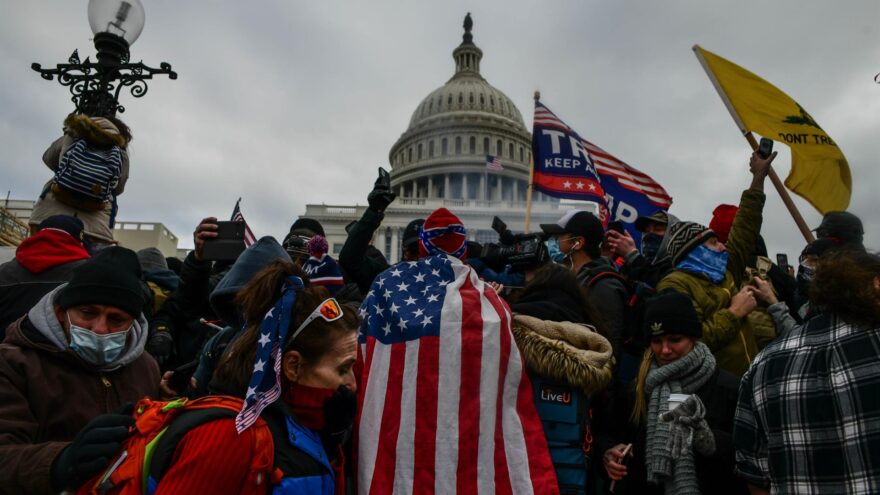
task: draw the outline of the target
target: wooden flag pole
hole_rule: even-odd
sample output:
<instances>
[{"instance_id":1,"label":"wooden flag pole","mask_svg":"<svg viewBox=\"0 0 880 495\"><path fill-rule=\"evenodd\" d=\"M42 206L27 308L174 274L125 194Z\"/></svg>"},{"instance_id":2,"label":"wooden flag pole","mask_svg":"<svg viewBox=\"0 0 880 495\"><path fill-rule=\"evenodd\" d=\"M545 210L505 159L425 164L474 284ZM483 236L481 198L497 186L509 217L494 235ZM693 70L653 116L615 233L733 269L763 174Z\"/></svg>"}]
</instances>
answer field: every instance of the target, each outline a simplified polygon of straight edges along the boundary
<instances>
[{"instance_id":1,"label":"wooden flag pole","mask_svg":"<svg viewBox=\"0 0 880 495\"><path fill-rule=\"evenodd\" d=\"M708 77L743 135L752 147L753 151L758 149L758 143L753 135L745 126L708 64L700 51L698 45L694 45L693 48L695 54ZM768 175L781 198L807 243L812 243L815 239L805 221L781 180L771 165Z\"/></svg>"},{"instance_id":2,"label":"wooden flag pole","mask_svg":"<svg viewBox=\"0 0 880 495\"><path fill-rule=\"evenodd\" d=\"M529 176L527 190L527 201L524 225L524 233L529 233L530 229L532 198L534 186L533 184L534 172L534 148L531 154ZM538 102L540 98L540 91L534 91L534 98L535 102Z\"/></svg>"}]
</instances>

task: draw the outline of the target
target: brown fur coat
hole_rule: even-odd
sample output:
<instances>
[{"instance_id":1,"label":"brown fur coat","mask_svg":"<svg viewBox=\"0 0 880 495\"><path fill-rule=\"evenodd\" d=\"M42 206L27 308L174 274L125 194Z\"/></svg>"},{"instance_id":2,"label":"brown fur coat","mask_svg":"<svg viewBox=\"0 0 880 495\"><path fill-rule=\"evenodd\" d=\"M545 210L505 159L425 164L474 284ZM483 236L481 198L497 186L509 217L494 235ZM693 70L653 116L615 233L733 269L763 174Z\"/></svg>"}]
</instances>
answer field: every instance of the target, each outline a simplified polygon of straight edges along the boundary
<instances>
[{"instance_id":1,"label":"brown fur coat","mask_svg":"<svg viewBox=\"0 0 880 495\"><path fill-rule=\"evenodd\" d=\"M557 322L547 321L524 315L515 315L512 327L513 335L527 367L531 371L543 377L564 382L582 389L588 396L605 388L611 382L614 363L611 344L591 327L568 322Z\"/></svg>"}]
</instances>

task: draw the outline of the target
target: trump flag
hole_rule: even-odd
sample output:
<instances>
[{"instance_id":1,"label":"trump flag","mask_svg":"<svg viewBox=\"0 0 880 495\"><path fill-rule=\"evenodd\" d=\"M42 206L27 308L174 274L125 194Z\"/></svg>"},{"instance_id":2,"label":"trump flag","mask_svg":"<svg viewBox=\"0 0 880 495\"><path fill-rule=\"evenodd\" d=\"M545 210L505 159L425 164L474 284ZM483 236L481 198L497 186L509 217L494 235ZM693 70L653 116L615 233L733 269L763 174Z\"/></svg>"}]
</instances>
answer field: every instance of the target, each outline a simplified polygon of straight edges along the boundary
<instances>
[{"instance_id":1,"label":"trump flag","mask_svg":"<svg viewBox=\"0 0 880 495\"><path fill-rule=\"evenodd\" d=\"M510 310L491 287L481 281L474 270L457 258L445 255L432 255L415 262L403 262L383 272L375 280L362 305L358 360L363 367L359 397L357 482L359 494L421 493L462 494L540 494L559 493L543 430L533 402L532 389L512 335Z\"/></svg>"},{"instance_id":2,"label":"trump flag","mask_svg":"<svg viewBox=\"0 0 880 495\"><path fill-rule=\"evenodd\" d=\"M633 225L637 217L650 215L659 210L667 210L673 201L665 189L650 177L583 138L561 120L543 104L536 101L533 130L534 184L535 189L554 197L597 202L604 225L611 221L621 221L638 243L640 236Z\"/></svg>"}]
</instances>

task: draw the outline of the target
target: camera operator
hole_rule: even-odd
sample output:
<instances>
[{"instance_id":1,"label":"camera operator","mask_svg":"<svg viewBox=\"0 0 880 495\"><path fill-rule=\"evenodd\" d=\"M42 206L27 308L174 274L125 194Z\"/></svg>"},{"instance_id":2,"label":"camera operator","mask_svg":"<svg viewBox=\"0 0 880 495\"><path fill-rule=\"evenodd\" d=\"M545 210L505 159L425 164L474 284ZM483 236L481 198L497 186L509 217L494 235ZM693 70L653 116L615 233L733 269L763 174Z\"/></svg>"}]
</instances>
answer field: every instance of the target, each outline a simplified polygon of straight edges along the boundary
<instances>
[{"instance_id":1,"label":"camera operator","mask_svg":"<svg viewBox=\"0 0 880 495\"><path fill-rule=\"evenodd\" d=\"M629 297L629 292L623 278L609 259L601 256L601 247L604 240L604 230L600 221L596 216L586 211L568 210L556 224L541 224L541 229L549 236L548 249L552 260L565 266L575 273L580 283L586 288L590 303L599 310L599 315L608 331L615 357L619 359L619 354L622 347L624 331L624 313Z\"/></svg>"}]
</instances>

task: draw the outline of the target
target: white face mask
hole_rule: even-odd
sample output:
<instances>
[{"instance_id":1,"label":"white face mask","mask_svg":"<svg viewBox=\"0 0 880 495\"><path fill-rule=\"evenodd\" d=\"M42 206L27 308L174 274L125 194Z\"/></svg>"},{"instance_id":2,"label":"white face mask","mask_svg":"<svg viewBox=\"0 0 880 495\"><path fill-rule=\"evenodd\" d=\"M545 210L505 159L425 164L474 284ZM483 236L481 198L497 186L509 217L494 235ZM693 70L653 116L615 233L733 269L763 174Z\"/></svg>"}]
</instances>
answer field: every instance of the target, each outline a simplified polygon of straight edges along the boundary
<instances>
[{"instance_id":1,"label":"white face mask","mask_svg":"<svg viewBox=\"0 0 880 495\"><path fill-rule=\"evenodd\" d=\"M70 335L70 348L86 362L98 366L103 366L111 363L121 356L124 350L130 328L124 331L110 333L103 335L99 335L88 329L73 325L67 313Z\"/></svg>"}]
</instances>

